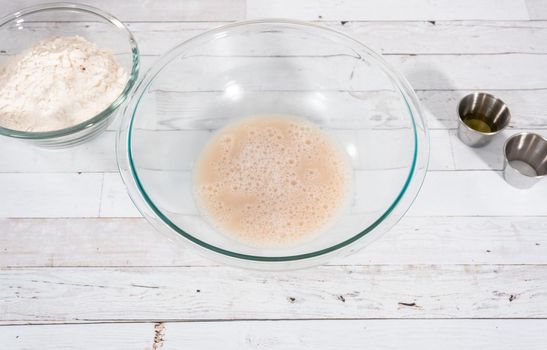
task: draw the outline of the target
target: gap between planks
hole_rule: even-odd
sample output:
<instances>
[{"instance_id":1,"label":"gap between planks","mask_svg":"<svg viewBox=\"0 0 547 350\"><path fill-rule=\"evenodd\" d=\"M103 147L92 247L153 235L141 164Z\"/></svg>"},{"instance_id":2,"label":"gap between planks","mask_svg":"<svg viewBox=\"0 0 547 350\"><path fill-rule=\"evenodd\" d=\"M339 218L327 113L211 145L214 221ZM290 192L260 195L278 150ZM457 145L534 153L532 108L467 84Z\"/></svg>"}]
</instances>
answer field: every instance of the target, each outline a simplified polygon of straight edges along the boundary
<instances>
[{"instance_id":1,"label":"gap between planks","mask_svg":"<svg viewBox=\"0 0 547 350\"><path fill-rule=\"evenodd\" d=\"M527 320L538 321L547 321L547 318L543 318L539 317L535 318L522 317L502 318L475 317L471 318L462 317L460 318L409 318L404 317L382 318L355 318L333 317L331 318L274 318L270 319L250 318L218 319L159 319L155 318L145 319L121 319L89 320L82 319L77 322L56 321L40 323L21 323L15 320L6 320L6 322L13 321L15 323L1 323L0 328L19 327L61 326L111 325L154 324L161 323L168 324L201 323L205 324L210 323L265 322L307 322L311 321L316 322L345 321L376 321L380 322L393 320L396 321L465 321L517 321Z\"/></svg>"}]
</instances>

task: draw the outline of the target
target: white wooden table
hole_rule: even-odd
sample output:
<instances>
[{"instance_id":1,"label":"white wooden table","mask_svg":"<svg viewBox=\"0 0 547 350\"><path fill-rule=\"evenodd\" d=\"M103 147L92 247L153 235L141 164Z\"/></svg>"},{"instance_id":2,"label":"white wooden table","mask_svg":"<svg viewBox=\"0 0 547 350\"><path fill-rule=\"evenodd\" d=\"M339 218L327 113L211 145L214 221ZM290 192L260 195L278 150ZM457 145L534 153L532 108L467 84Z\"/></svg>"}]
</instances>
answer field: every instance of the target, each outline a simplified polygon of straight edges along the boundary
<instances>
[{"instance_id":1,"label":"white wooden table","mask_svg":"<svg viewBox=\"0 0 547 350\"><path fill-rule=\"evenodd\" d=\"M381 53L409 79L428 113L431 136L430 170L418 199L403 220L389 233L358 254L334 260L326 266L294 272L265 273L218 266L194 254L193 249L171 245L141 218L129 199L117 171L114 150L115 124L97 140L71 150L51 152L4 138L0 142L0 349L370 349L435 349L452 350L547 349L547 179L528 192L514 189L503 182L501 145L507 136L523 129L547 135L547 0L424 0L402 1L238 0L133 1L86 0L90 4L112 13L129 25L140 45L144 69L172 46L211 27L246 18L283 17L315 21L353 35ZM487 90L507 101L514 116L510 128L492 144L482 149L468 149L455 137L455 109L459 98L474 90ZM37 1L1 1L0 12L7 13Z\"/></svg>"}]
</instances>

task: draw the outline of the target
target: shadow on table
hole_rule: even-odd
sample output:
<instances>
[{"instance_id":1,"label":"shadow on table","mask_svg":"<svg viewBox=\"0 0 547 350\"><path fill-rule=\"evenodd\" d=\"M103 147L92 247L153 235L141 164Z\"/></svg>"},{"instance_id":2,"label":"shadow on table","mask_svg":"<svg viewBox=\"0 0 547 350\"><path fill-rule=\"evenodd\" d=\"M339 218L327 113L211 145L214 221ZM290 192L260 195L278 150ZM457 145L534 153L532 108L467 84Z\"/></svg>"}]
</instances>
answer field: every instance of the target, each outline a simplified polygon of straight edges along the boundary
<instances>
[{"instance_id":1,"label":"shadow on table","mask_svg":"<svg viewBox=\"0 0 547 350\"><path fill-rule=\"evenodd\" d=\"M434 88L436 90L417 91L421 104L431 129L448 129L452 153L456 170L495 170L500 176L503 165L503 144L512 131L505 130L494 138L490 144L480 148L472 148L461 142L457 135L458 118L457 108L460 100L467 94L478 90L458 90L444 73L431 67L423 66L405 74L412 86L425 86Z\"/></svg>"}]
</instances>

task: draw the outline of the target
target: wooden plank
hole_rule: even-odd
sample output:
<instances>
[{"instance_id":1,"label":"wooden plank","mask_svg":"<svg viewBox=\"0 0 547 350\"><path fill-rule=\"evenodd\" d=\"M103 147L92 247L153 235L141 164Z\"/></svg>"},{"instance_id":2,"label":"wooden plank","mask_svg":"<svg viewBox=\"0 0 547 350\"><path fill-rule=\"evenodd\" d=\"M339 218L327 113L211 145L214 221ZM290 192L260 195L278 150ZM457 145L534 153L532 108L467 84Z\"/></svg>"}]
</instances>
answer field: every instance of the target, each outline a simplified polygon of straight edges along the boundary
<instances>
[{"instance_id":1,"label":"wooden plank","mask_svg":"<svg viewBox=\"0 0 547 350\"><path fill-rule=\"evenodd\" d=\"M434 265L455 264L544 264L547 259L547 238L544 234L547 230L547 217L541 217L438 217L410 217L405 217L388 232L370 245L360 251L345 257L334 258L329 264L334 265L354 265L399 264L430 264Z\"/></svg>"},{"instance_id":2,"label":"wooden plank","mask_svg":"<svg viewBox=\"0 0 547 350\"><path fill-rule=\"evenodd\" d=\"M446 55L404 56L386 56L387 60L398 68L405 76L415 89L505 89L525 89L546 88L547 74L540 70L540 66L547 64L547 55L507 54L505 55L462 55L458 56Z\"/></svg>"},{"instance_id":3,"label":"wooden plank","mask_svg":"<svg viewBox=\"0 0 547 350\"><path fill-rule=\"evenodd\" d=\"M449 138L445 128L457 128L456 110L459 99L472 91L467 91L418 91L429 127L433 129L430 134L431 150L430 170L450 170L455 168L459 170L472 170L493 168L497 170L501 169L502 163L501 145L507 136L522 130L536 130L544 135L547 127L547 90L493 91L494 94L502 99L511 107L512 119L510 127L516 130L509 130L495 140L493 144L481 149L473 149L463 146L452 130ZM82 145L63 150L52 150L40 148L20 141L5 137L0 138L0 148L4 150L4 155L0 160L0 172L117 172L117 168L114 149L116 133L111 129L96 139ZM185 104L188 110L178 108L172 112L174 118L192 110L193 104ZM196 104L206 100L212 93L204 93L195 99ZM388 119L377 121L379 127L392 125ZM451 140L457 161L454 166L450 146ZM164 105L163 110L176 108Z\"/></svg>"},{"instance_id":4,"label":"wooden plank","mask_svg":"<svg viewBox=\"0 0 547 350\"><path fill-rule=\"evenodd\" d=\"M112 131L107 131L98 137L83 144L66 149L55 150L37 147L36 146L16 139L5 137L0 137L0 148L4 153L0 160L0 173L24 173L45 172L51 173L56 172L118 172L116 161L115 146L115 140L116 132Z\"/></svg>"},{"instance_id":5,"label":"wooden plank","mask_svg":"<svg viewBox=\"0 0 547 350\"><path fill-rule=\"evenodd\" d=\"M0 173L0 216L5 217L86 217L98 215L100 203L100 193L103 180L103 174L92 173L84 174L70 173L60 174Z\"/></svg>"},{"instance_id":6,"label":"wooden plank","mask_svg":"<svg viewBox=\"0 0 547 350\"><path fill-rule=\"evenodd\" d=\"M396 0L384 1L377 0L364 3L357 0L345 0L340 3L333 3L328 1L308 0L300 1L295 4L286 0L271 2L263 0L252 0L247 2L239 0L232 0L228 3L220 0L208 0L202 1L192 0L182 1L168 0L147 3L136 6L129 0L111 2L104 0L89 0L85 3L111 13L123 21L228 21L241 19L245 17L254 19L264 17L270 18L277 17L282 17L307 20L338 20L525 20L529 19L528 11L524 1L501 0L503 1L485 0L478 2L467 0L456 3L448 1L418 0L411 3L402 3ZM24 7L40 3L36 0L22 0L15 3L6 2L3 7L3 14L11 13Z\"/></svg>"},{"instance_id":7,"label":"wooden plank","mask_svg":"<svg viewBox=\"0 0 547 350\"><path fill-rule=\"evenodd\" d=\"M154 230L152 226L142 218L97 218L93 219L0 219L0 225L2 233L0 237L0 267L35 266L139 266L199 265L211 265L212 263L196 255L191 247L184 245L176 245Z\"/></svg>"},{"instance_id":8,"label":"wooden plank","mask_svg":"<svg viewBox=\"0 0 547 350\"><path fill-rule=\"evenodd\" d=\"M546 215L547 211L547 203L544 199L547 195L547 182L539 182L532 191L519 190L505 183L500 172L480 171L462 171L450 172L430 172L415 202L407 215L418 216L524 216ZM139 215L132 206L121 181L116 174L105 174L105 187L101 211L101 216L108 217L133 217ZM109 199L104 201L105 193L108 193ZM494 187L497 191L491 191ZM472 188L473 192L468 191Z\"/></svg>"},{"instance_id":9,"label":"wooden plank","mask_svg":"<svg viewBox=\"0 0 547 350\"><path fill-rule=\"evenodd\" d=\"M504 0L500 1L484 0L477 2L467 0L456 3L448 1L418 0L411 3L402 3L396 0L384 1L377 0L364 3L357 0L345 0L340 3L333 3L328 1L308 0L300 1L295 4L286 0L271 2L263 0L253 0L249 1L233 0L229 2L218 0L207 0L203 1L191 0L183 1L167 0L147 3L136 6L129 0L111 2L104 0L89 0L85 3L111 13L123 21L226 21L242 19L245 17L254 19L264 17L270 18L277 17L283 17L307 20L340 20L525 20L529 19L528 10L524 1L516 1ZM22 0L15 3L6 2L3 6L3 13L6 14L41 2L36 0ZM532 16L538 20L538 15L534 12Z\"/></svg>"},{"instance_id":10,"label":"wooden plank","mask_svg":"<svg viewBox=\"0 0 547 350\"><path fill-rule=\"evenodd\" d=\"M269 113L302 116L333 133L338 132L381 133L391 129L399 129L393 131L393 136L402 135L413 126L406 105L394 91L345 91L333 90L327 91L307 90L281 91L277 90L261 91L247 91L241 99L239 107L226 101L226 92L222 91L183 92L177 91L166 91L157 89L151 92L150 98L140 104L137 110L138 118L132 126L140 133L161 130L186 132L192 139L196 138L200 141L207 137L212 130L224 126L229 118L236 119L265 111ZM141 118L153 114L154 118ZM198 132L204 136L199 139ZM140 134L135 137L146 136Z\"/></svg>"},{"instance_id":11,"label":"wooden plank","mask_svg":"<svg viewBox=\"0 0 547 350\"><path fill-rule=\"evenodd\" d=\"M82 2L88 5L96 7L115 16L120 20L125 22L130 21L230 21L243 19L245 15L245 0L187 0L183 1L173 0L152 1L142 2L138 6L131 0L112 1L104 0L87 0L85 1L74 1L78 3ZM2 5L2 16L16 11L26 7L42 3L42 1L36 0L19 0L16 2L8 1L4 1Z\"/></svg>"},{"instance_id":12,"label":"wooden plank","mask_svg":"<svg viewBox=\"0 0 547 350\"><path fill-rule=\"evenodd\" d=\"M136 217L140 216L130 200L120 176L116 173L104 173L104 186L102 182L103 174L91 173L84 174L62 173L34 173L30 174L18 173L2 173L0 177L0 194L4 200L0 204L0 211L4 217L95 217L99 215L103 217ZM543 200L547 194L547 183L540 183L535 186L533 191L518 190L506 184L498 172L457 171L459 172L430 172L423 188L409 215L456 216L494 215L511 216L544 215L547 211L547 203ZM438 204L437 197L442 194L441 198L449 199ZM466 189L472 185L475 191L470 195ZM497 186L498 190L490 191L491 186ZM488 182L488 186L476 185ZM101 203L99 212L99 198Z\"/></svg>"},{"instance_id":13,"label":"wooden plank","mask_svg":"<svg viewBox=\"0 0 547 350\"><path fill-rule=\"evenodd\" d=\"M67 325L11 326L0 328L0 342L5 349L29 350L38 349L46 350L73 349L94 349L109 350L132 349L151 349L154 342L154 323L119 323L117 324L101 324Z\"/></svg>"},{"instance_id":14,"label":"wooden plank","mask_svg":"<svg viewBox=\"0 0 547 350\"><path fill-rule=\"evenodd\" d=\"M488 91L504 101L510 109L512 117L509 128L524 129L547 129L547 89L531 90L499 90L495 89ZM445 91L428 91L418 90L417 94L425 111L429 111L426 114L429 127L435 129L457 128L457 107L460 100L468 94L474 92L473 90Z\"/></svg>"},{"instance_id":15,"label":"wooden plank","mask_svg":"<svg viewBox=\"0 0 547 350\"><path fill-rule=\"evenodd\" d=\"M547 34L547 22L509 21L411 21L403 22L330 21L318 23L327 27L344 32L380 53L387 54L489 54L513 52L518 53L547 53L547 44L544 39ZM182 42L224 23L212 22L192 22L156 23L152 24L135 22L127 24L135 36L142 54L149 55L161 55ZM498 40L501 36L505 40Z\"/></svg>"},{"instance_id":16,"label":"wooden plank","mask_svg":"<svg viewBox=\"0 0 547 350\"><path fill-rule=\"evenodd\" d=\"M158 171L192 171L195 161L211 134L208 130L145 130L139 129L133 133L134 157L139 169ZM343 149L350 147L356 151L347 156L354 171L365 170L392 169L398 167L409 167L411 160L411 154L403 154L409 157L403 157L400 152L412 146L411 142L413 137L410 128L391 129L364 129L360 130L344 129L326 129L327 133L338 142L339 146ZM447 130L433 130L430 136L432 152L432 156L430 170L454 170L453 158L451 154L450 139ZM381 144L389 144L390 148L381 153L367 152ZM150 145L154 145L156 152L149 152Z\"/></svg>"},{"instance_id":17,"label":"wooden plank","mask_svg":"<svg viewBox=\"0 0 547 350\"><path fill-rule=\"evenodd\" d=\"M379 53L388 54L479 54L522 53L547 54L547 44L544 39L547 35L547 22L543 21L376 21L344 21L313 22L321 25L346 33ZM208 30L231 22L160 22L156 23L140 22L133 22L127 24L137 41L141 55L162 55L179 44ZM2 48L8 54L16 54L11 50L20 49L20 40L26 40L30 43L41 37L56 35L73 35L77 33L88 35L90 40L98 40L116 53L116 42L111 42L103 27L95 22L77 22L62 26L51 22L37 22L26 25L26 31L7 38ZM284 48L288 49L288 43L295 52L303 48L297 44L284 42ZM272 45L271 49L274 54L276 48ZM501 36L505 40L498 40ZM13 31L18 31L14 26Z\"/></svg>"},{"instance_id":18,"label":"wooden plank","mask_svg":"<svg viewBox=\"0 0 547 350\"><path fill-rule=\"evenodd\" d=\"M94 219L0 219L1 234L0 239L0 267L82 267L86 266L103 267L160 266L210 266L216 263L197 255L197 250L192 246L181 242L176 244L157 232L142 218L98 218ZM341 256L329 261L329 265L366 265L421 264L439 265L454 264L547 264L547 217L440 217L436 218L418 217L404 217L393 229L364 249L346 257Z\"/></svg>"},{"instance_id":19,"label":"wooden plank","mask_svg":"<svg viewBox=\"0 0 547 350\"><path fill-rule=\"evenodd\" d=\"M472 90L483 89L526 90L547 88L547 76L542 70L547 64L547 55L521 54L501 54L499 55L424 55L420 56L402 55L389 55L384 57L391 64L407 77L414 89L421 90ZM325 90L348 90L347 83L354 63L350 57L296 57L290 60L295 69L301 69L299 77L315 74L327 65L339 69L339 79L333 80ZM185 81L175 79L171 82L167 82L152 88L174 91L223 91L222 81L194 70L197 58L193 59L194 64L188 64L176 73L186 75ZM222 64L226 69L250 64L252 60L259 60L264 64L268 61L273 64L281 63L280 58L270 57L233 57L229 60L225 57L198 57L205 66ZM297 77L281 76L271 76L265 74L270 80L261 89L287 90L293 80L291 90L299 88ZM369 90L374 87L367 81L353 81L352 90ZM158 57L152 56L142 56L142 71L145 72ZM239 78L243 87L253 76L242 74ZM191 79L192 74L202 74L199 79Z\"/></svg>"},{"instance_id":20,"label":"wooden plank","mask_svg":"<svg viewBox=\"0 0 547 350\"><path fill-rule=\"evenodd\" d=\"M388 22L338 21L334 22L321 23L351 36L380 53L387 54L495 54L511 52L516 53L545 53L545 22L513 21L509 22L497 21L454 21ZM503 40L498 39L503 36Z\"/></svg>"},{"instance_id":21,"label":"wooden plank","mask_svg":"<svg viewBox=\"0 0 547 350\"><path fill-rule=\"evenodd\" d=\"M528 12L524 1L500 0L502 1L488 0L475 1L467 0L455 2L447 0L417 0L410 2L403 2L395 0L382 1L378 0L374 1L344 0L335 2L319 0L305 0L296 2L288 0L275 1L259 0L247 0L247 18L279 18L285 17L306 20L315 20L319 19L328 20L442 20L466 19L495 20L520 19L529 19Z\"/></svg>"},{"instance_id":22,"label":"wooden plank","mask_svg":"<svg viewBox=\"0 0 547 350\"><path fill-rule=\"evenodd\" d=\"M545 199L547 195L547 182L539 183L531 190L523 190L512 187L503 180L501 172L489 171L458 171L454 172L429 172L424 184L416 200L407 215L414 216L522 216L545 215L547 211L547 203Z\"/></svg>"},{"instance_id":23,"label":"wooden plank","mask_svg":"<svg viewBox=\"0 0 547 350\"><path fill-rule=\"evenodd\" d=\"M34 173L30 174L2 173L0 177L0 195L3 199L0 203L0 211L4 217L66 217L139 217L139 213L134 207L119 175L115 173L104 173L104 185L101 187L103 174L91 173L84 174L62 173ZM527 216L544 215L547 211L547 203L543 200L547 194L547 182L539 182L532 191L519 190L505 183L500 172L478 171L458 171L456 172L430 172L417 199L408 215L417 216ZM473 192L469 194L469 188L473 188ZM446 199L439 202L438 198Z\"/></svg>"},{"instance_id":24,"label":"wooden plank","mask_svg":"<svg viewBox=\"0 0 547 350\"><path fill-rule=\"evenodd\" d=\"M325 321L259 321L196 323L165 323L164 350L189 348L197 350L215 349L220 342L226 348L247 350L254 349L291 350L314 349L334 350L343 349L361 349L365 343L367 348L388 350L405 349L438 350L441 345L444 350L496 350L500 349L511 350L543 350L547 337L544 331L547 326L547 320L359 320Z\"/></svg>"},{"instance_id":25,"label":"wooden plank","mask_svg":"<svg viewBox=\"0 0 547 350\"><path fill-rule=\"evenodd\" d=\"M148 349L152 347L155 333L160 335L156 340L157 349L185 349L206 350L218 348L218 344L222 343L224 348L245 350L258 349L284 350L360 348L364 344L371 348L437 350L442 343L445 350L477 349L486 350L542 350L547 338L544 330L547 325L547 320L413 320L313 320L291 321L244 321L222 322L163 322L156 325L148 323L86 324L52 325L10 326L0 328L0 342L8 349L32 349L55 350L67 348L74 349L89 348L111 350L143 348Z\"/></svg>"},{"instance_id":26,"label":"wooden plank","mask_svg":"<svg viewBox=\"0 0 547 350\"><path fill-rule=\"evenodd\" d=\"M221 267L91 268L34 268L4 269L0 274L1 289L0 322L4 324L58 322L91 322L109 320L113 321L176 320L286 319L376 318L547 318L547 309L537 306L547 304L547 265L377 265L373 266L332 266L288 272L270 273Z\"/></svg>"},{"instance_id":27,"label":"wooden plank","mask_svg":"<svg viewBox=\"0 0 547 350\"><path fill-rule=\"evenodd\" d=\"M502 90L495 89L487 90L504 101L510 107L512 118L509 128L522 129L547 129L547 89L529 90ZM416 92L419 99L424 110L429 129L453 129L457 128L457 106L461 98L476 90L417 90ZM196 98L193 104L188 104L188 112L200 104L199 99L209 99L208 93L198 93L202 95ZM187 112L179 102L177 110L179 116ZM109 130L114 131L119 127L119 119L114 121ZM170 107L168 103L164 108L169 109L176 107ZM378 126L383 126L382 121L379 121Z\"/></svg>"},{"instance_id":28,"label":"wooden plank","mask_svg":"<svg viewBox=\"0 0 547 350\"><path fill-rule=\"evenodd\" d=\"M495 89L489 91L501 99L509 106L512 115L512 119L509 127L517 129L547 129L547 89L531 90L499 90ZM424 110L429 129L453 129L457 128L457 106L460 100L468 94L474 92L474 90L450 90L446 91L428 90L417 90L416 92L419 99ZM192 103L182 105L179 102L175 107L171 101L171 108L168 102L162 108L162 112L169 110L173 110L173 117L179 116L185 113L190 112L200 104L200 100L206 100L212 97L209 94L213 96L217 93L196 93L196 96ZM114 131L119 127L119 119L114 121L109 130ZM380 120L377 126L381 126L385 123L389 123L388 120ZM189 101L187 96L185 101ZM188 110L184 109L186 105Z\"/></svg>"}]
</instances>

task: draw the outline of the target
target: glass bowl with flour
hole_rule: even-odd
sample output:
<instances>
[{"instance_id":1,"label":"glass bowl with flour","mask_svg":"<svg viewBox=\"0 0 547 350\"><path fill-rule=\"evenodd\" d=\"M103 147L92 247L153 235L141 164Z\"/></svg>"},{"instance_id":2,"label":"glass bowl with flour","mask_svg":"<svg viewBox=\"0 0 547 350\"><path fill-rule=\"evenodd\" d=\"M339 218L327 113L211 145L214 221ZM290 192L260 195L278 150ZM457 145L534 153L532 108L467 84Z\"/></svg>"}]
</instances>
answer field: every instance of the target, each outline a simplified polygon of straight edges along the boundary
<instances>
[{"instance_id":1,"label":"glass bowl with flour","mask_svg":"<svg viewBox=\"0 0 547 350\"><path fill-rule=\"evenodd\" d=\"M83 5L63 4L45 4L21 10L0 20L0 97L0 134L29 141L45 147L62 147L80 143L98 134L109 125L120 105L124 102L138 75L139 58L137 45L131 33L121 22L112 16L97 9Z\"/></svg>"}]
</instances>

